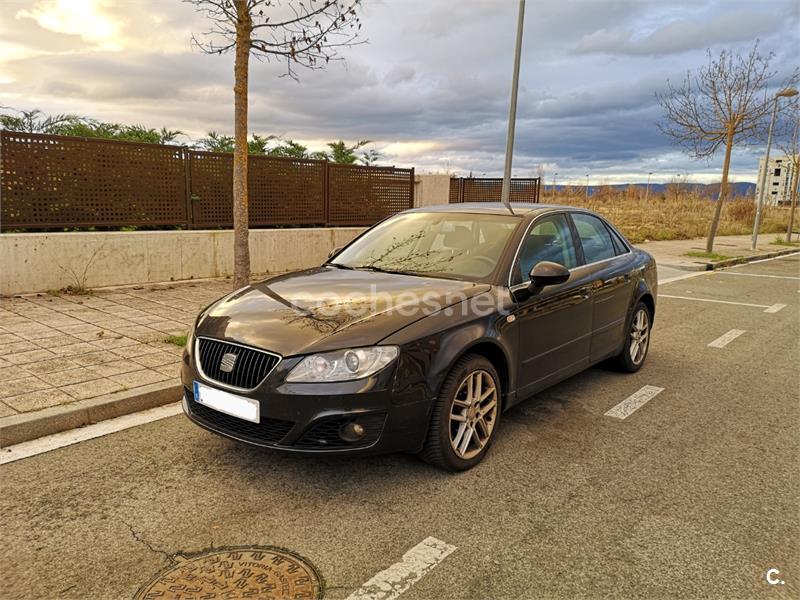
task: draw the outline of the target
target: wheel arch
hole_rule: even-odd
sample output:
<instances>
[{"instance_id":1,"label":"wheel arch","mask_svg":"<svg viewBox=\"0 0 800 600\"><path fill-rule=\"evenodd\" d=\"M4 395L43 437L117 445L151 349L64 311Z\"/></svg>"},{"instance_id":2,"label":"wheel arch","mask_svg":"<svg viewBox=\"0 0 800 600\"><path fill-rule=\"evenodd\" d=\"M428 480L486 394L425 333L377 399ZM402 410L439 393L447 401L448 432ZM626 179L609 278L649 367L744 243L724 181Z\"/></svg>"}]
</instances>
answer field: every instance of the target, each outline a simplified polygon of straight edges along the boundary
<instances>
[{"instance_id":1,"label":"wheel arch","mask_svg":"<svg viewBox=\"0 0 800 600\"><path fill-rule=\"evenodd\" d=\"M475 354L486 358L494 367L497 371L500 378L501 394L501 410L505 410L507 404L506 400L510 391L511 379L510 365L507 354L500 345L493 341L486 339L481 340L477 340L472 344L466 347L453 358L447 370L448 373L459 360L465 356L471 354Z\"/></svg>"},{"instance_id":2,"label":"wheel arch","mask_svg":"<svg viewBox=\"0 0 800 600\"><path fill-rule=\"evenodd\" d=\"M645 292L639 295L637 302L641 302L644 303L650 313L651 327L654 321L655 315L655 300L653 296L649 291L645 291Z\"/></svg>"}]
</instances>

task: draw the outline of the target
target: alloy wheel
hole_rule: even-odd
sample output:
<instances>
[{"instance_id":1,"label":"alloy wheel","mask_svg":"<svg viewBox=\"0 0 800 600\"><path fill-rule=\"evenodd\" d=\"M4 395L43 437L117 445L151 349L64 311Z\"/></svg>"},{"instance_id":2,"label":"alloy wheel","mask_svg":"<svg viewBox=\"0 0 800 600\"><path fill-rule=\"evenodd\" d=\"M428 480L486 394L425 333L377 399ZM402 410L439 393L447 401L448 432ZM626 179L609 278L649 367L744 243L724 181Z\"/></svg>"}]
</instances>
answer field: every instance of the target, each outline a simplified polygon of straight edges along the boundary
<instances>
[{"instance_id":1,"label":"alloy wheel","mask_svg":"<svg viewBox=\"0 0 800 600\"><path fill-rule=\"evenodd\" d=\"M490 440L497 419L498 403L497 386L492 376L486 370L477 370L468 374L459 386L451 406L449 423L450 441L453 450L458 457L467 460L477 456Z\"/></svg>"},{"instance_id":2,"label":"alloy wheel","mask_svg":"<svg viewBox=\"0 0 800 600\"><path fill-rule=\"evenodd\" d=\"M649 340L649 316L647 310L643 308L638 309L632 321L630 335L629 354L632 362L636 365L641 364L645 357L647 352Z\"/></svg>"}]
</instances>

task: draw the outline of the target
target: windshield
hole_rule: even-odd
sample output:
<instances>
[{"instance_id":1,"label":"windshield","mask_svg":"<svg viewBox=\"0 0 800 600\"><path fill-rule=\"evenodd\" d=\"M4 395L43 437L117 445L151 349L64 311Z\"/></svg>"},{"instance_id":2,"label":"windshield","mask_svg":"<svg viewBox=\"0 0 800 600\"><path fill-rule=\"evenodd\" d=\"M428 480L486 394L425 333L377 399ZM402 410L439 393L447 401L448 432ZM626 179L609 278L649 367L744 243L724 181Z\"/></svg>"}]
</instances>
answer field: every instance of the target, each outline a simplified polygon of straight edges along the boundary
<instances>
[{"instance_id":1,"label":"windshield","mask_svg":"<svg viewBox=\"0 0 800 600\"><path fill-rule=\"evenodd\" d=\"M367 232L339 254L331 263L347 268L368 269L477 281L485 278L493 272L510 236L520 221L518 217L509 215L422 212L402 214L387 220Z\"/></svg>"}]
</instances>

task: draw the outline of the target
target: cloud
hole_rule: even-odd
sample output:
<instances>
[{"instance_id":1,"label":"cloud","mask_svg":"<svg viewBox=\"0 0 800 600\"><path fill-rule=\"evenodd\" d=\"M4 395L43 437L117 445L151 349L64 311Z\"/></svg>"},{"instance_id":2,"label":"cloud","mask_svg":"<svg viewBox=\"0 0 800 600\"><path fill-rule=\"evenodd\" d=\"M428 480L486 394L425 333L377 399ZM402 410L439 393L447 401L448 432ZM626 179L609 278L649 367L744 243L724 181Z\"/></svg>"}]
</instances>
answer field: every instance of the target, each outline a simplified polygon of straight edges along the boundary
<instances>
[{"instance_id":1,"label":"cloud","mask_svg":"<svg viewBox=\"0 0 800 600\"><path fill-rule=\"evenodd\" d=\"M16 14L17 19L29 18L37 22L40 27L51 32L80 36L83 40L96 44L98 48L109 50L119 50L120 46L116 41L119 34L119 25L115 20L102 12L108 3L95 0L39 0L29 9L19 10Z\"/></svg>"},{"instance_id":2,"label":"cloud","mask_svg":"<svg viewBox=\"0 0 800 600\"><path fill-rule=\"evenodd\" d=\"M250 130L293 138L317 150L330 139L372 139L387 163L432 170L498 174L502 171L517 3L510 0L473 0L465 2L370 0L363 7L364 33L370 43L344 50L346 63L331 64L325 71L301 72L299 83L283 77L285 64L250 61ZM764 7L717 0L674 0L668 3L637 0L558 1L527 4L514 165L516 174L530 174L538 163L548 163L564 177L661 171L713 173L720 164L691 163L654 126L661 115L652 95L665 81L705 62L703 48L712 44L749 45L756 34L788 64L796 61L796 34L788 35L796 11L790 1L769 0ZM116 32L111 41L119 48L103 47L102 29L77 32L71 14L52 22L42 11L50 7L58 13L60 5L50 0L5 0L3 13L13 17L0 20L0 105L82 114L104 120L183 130L196 138L213 129L227 134L233 131L232 55L207 56L189 47L190 34L207 30L209 22L186 3L145 0L118 3L86 2L91 14L111 21ZM733 164L747 174L756 170L754 154L736 153Z\"/></svg>"},{"instance_id":3,"label":"cloud","mask_svg":"<svg viewBox=\"0 0 800 600\"><path fill-rule=\"evenodd\" d=\"M702 49L715 45L752 41L759 36L773 32L785 19L784 15L763 12L747 11L737 11L720 14L705 22L683 19L674 20L644 36L638 37L633 30L616 30L600 29L583 37L574 49L578 54L603 53L621 55L642 56L674 54L697 49Z\"/></svg>"}]
</instances>

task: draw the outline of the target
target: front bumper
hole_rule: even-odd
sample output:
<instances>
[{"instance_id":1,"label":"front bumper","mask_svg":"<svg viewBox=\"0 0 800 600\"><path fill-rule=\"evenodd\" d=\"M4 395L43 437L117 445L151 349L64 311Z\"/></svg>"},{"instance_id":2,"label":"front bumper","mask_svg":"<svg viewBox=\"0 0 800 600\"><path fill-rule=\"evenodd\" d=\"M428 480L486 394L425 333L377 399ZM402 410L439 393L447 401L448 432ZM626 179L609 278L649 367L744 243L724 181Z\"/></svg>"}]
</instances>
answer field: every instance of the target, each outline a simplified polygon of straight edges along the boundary
<instances>
[{"instance_id":1,"label":"front bumper","mask_svg":"<svg viewBox=\"0 0 800 600\"><path fill-rule=\"evenodd\" d=\"M258 387L251 391L226 391L257 400L260 405L260 422L256 424L214 410L195 401L192 383L197 380L205 385L225 389L224 385L206 377L195 366L192 356L185 352L181 375L184 387L183 410L190 420L207 430L237 441L288 452L316 454L364 454L405 451L418 452L424 443L432 400L422 386L398 386L397 373L401 368L390 367L372 378L360 381L322 384L286 384L283 378L300 359L288 359L281 362ZM359 423L364 429L364 436L356 441L348 441L341 436L342 428L349 423Z\"/></svg>"}]
</instances>

